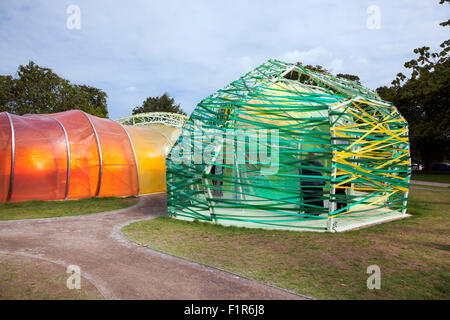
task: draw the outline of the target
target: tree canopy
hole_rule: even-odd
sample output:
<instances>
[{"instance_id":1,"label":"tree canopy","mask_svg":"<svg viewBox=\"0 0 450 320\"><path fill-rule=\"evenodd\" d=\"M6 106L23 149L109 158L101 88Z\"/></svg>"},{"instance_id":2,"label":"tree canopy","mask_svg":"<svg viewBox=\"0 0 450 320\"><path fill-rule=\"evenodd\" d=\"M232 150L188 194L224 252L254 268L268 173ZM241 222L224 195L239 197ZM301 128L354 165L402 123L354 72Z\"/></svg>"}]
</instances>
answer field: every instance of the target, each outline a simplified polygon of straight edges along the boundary
<instances>
[{"instance_id":1,"label":"tree canopy","mask_svg":"<svg viewBox=\"0 0 450 320\"><path fill-rule=\"evenodd\" d=\"M314 65L316 66L310 65L303 65L303 63L299 61L295 64L301 66L309 70L318 72L322 73L326 73L329 74L330 72L326 69L324 68L320 65Z\"/></svg>"},{"instance_id":2,"label":"tree canopy","mask_svg":"<svg viewBox=\"0 0 450 320\"><path fill-rule=\"evenodd\" d=\"M138 106L133 109L132 114L135 114L151 112L168 112L177 113L185 115L187 114L181 109L180 104L176 104L174 98L170 97L166 92L163 95L155 97L149 97L145 100L141 106Z\"/></svg>"},{"instance_id":3,"label":"tree canopy","mask_svg":"<svg viewBox=\"0 0 450 320\"><path fill-rule=\"evenodd\" d=\"M346 74L338 73L336 76L336 77L341 78L347 79L355 82L358 84L362 84L360 83L360 79L359 76L350 74Z\"/></svg>"},{"instance_id":4,"label":"tree canopy","mask_svg":"<svg viewBox=\"0 0 450 320\"><path fill-rule=\"evenodd\" d=\"M318 72L327 74L331 74L329 71L320 65L314 65L316 66L310 65L303 65L303 63L301 62L297 62L296 64L310 70ZM360 80L359 76L356 75L339 73L335 77L347 79L355 82L360 85Z\"/></svg>"},{"instance_id":5,"label":"tree canopy","mask_svg":"<svg viewBox=\"0 0 450 320\"><path fill-rule=\"evenodd\" d=\"M103 91L97 88L85 85L72 84L67 80L62 78L53 72L51 69L42 67L31 61L26 66L19 65L17 72L17 78L10 75L0 75L0 111L6 111L15 114L22 115L28 113L53 113L65 111L73 109L78 109L99 117L107 117L108 113L106 100L107 94Z\"/></svg>"}]
</instances>

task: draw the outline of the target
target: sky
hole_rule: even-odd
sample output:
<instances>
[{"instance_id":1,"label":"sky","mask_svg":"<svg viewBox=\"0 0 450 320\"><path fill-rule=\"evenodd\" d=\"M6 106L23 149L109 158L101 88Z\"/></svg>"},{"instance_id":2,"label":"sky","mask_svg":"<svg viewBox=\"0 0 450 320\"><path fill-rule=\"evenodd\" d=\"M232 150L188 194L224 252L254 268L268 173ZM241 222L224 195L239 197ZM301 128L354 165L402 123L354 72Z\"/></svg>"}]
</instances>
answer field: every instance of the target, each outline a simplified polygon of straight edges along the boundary
<instances>
[{"instance_id":1,"label":"sky","mask_svg":"<svg viewBox=\"0 0 450 320\"><path fill-rule=\"evenodd\" d=\"M441 43L449 37L449 29L438 25L449 18L450 4L440 5L438 0L398 0L394 1L336 0L325 1L311 0L226 0L153 1L53 0L0 0L0 74L15 74L18 66L26 64L31 60L41 66L51 68L54 72L76 84L85 84L99 88L107 92L109 115L112 119L128 115L149 96L157 96L167 92L189 114L200 100L228 84L269 59L276 59L293 63L301 60L304 64L319 64L334 73L346 73L358 75L363 85L373 89L383 85L389 85L398 72L405 72L403 64L414 57L413 49L426 45L437 51Z\"/></svg>"}]
</instances>

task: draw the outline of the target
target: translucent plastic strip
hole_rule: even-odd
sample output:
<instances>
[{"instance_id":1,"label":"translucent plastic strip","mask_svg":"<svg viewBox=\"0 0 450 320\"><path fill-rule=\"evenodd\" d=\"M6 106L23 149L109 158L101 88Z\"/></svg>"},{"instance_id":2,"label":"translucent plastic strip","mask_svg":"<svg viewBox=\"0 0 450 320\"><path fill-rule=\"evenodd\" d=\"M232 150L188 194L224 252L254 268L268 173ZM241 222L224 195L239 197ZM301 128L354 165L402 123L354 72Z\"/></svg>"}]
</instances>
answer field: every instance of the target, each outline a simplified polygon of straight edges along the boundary
<instances>
[{"instance_id":1,"label":"translucent plastic strip","mask_svg":"<svg viewBox=\"0 0 450 320\"><path fill-rule=\"evenodd\" d=\"M99 168L99 155L98 146L93 128L84 113L78 110L71 110L62 113L48 114L48 116L59 120L63 125L67 133L69 141L70 163L70 177L68 199L77 199L94 197L98 188Z\"/></svg>"},{"instance_id":2,"label":"translucent plastic strip","mask_svg":"<svg viewBox=\"0 0 450 320\"><path fill-rule=\"evenodd\" d=\"M132 150L136 167L136 171L138 184L138 190L136 195L139 195L140 193L140 176L138 163L135 148L129 134L122 124L119 123L120 127L123 129L127 136Z\"/></svg>"},{"instance_id":3,"label":"translucent plastic strip","mask_svg":"<svg viewBox=\"0 0 450 320\"><path fill-rule=\"evenodd\" d=\"M14 169L14 163L15 159L14 150L15 143L14 132L14 127L10 115L6 112L0 112L0 203L5 202L10 200L13 185Z\"/></svg>"},{"instance_id":4,"label":"translucent plastic strip","mask_svg":"<svg viewBox=\"0 0 450 320\"><path fill-rule=\"evenodd\" d=\"M15 153L14 176L14 185L11 197L11 201L15 202L33 200L63 200L65 195L67 179L67 153L65 137L62 128L54 121L47 116L39 115L27 115L23 116L11 115L15 131Z\"/></svg>"},{"instance_id":5,"label":"translucent plastic strip","mask_svg":"<svg viewBox=\"0 0 450 320\"><path fill-rule=\"evenodd\" d=\"M66 143L67 157L67 173L66 184L65 197L65 201L68 197L70 181L70 147L67 132L65 128L62 123L59 120L49 117L58 123L62 129L64 133Z\"/></svg>"},{"instance_id":6,"label":"translucent plastic strip","mask_svg":"<svg viewBox=\"0 0 450 320\"><path fill-rule=\"evenodd\" d=\"M138 187L136 171L137 170L132 148L129 140L127 134L119 124L111 120L92 116L91 119L97 132L101 147L102 155L102 179L100 187L99 197L105 197L109 196L116 197L136 195L138 191Z\"/></svg>"},{"instance_id":7,"label":"translucent plastic strip","mask_svg":"<svg viewBox=\"0 0 450 320\"><path fill-rule=\"evenodd\" d=\"M165 151L170 147L169 141L158 131L148 127L139 126L131 126L125 125L124 128L131 140L136 155L139 171L139 186L140 194L146 194L166 191Z\"/></svg>"},{"instance_id":8,"label":"translucent plastic strip","mask_svg":"<svg viewBox=\"0 0 450 320\"><path fill-rule=\"evenodd\" d=\"M102 151L99 139L98 134L95 127L88 114L82 111L88 120L93 130L96 140L98 149L99 161L99 172L98 183L96 193L97 194L94 195L99 196L102 178L103 161L102 156Z\"/></svg>"},{"instance_id":9,"label":"translucent plastic strip","mask_svg":"<svg viewBox=\"0 0 450 320\"><path fill-rule=\"evenodd\" d=\"M11 128L6 112L0 112L0 203L7 201L9 190L10 185L11 167Z\"/></svg>"}]
</instances>

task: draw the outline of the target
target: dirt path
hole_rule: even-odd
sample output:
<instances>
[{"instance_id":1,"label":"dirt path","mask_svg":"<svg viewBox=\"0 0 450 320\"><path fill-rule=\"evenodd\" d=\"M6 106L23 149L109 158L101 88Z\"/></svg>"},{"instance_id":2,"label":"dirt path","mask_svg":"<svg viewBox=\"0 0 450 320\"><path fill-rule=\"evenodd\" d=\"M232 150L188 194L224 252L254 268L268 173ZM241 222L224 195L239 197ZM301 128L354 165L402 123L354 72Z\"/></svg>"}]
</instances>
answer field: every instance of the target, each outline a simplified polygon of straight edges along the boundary
<instances>
[{"instance_id":1,"label":"dirt path","mask_svg":"<svg viewBox=\"0 0 450 320\"><path fill-rule=\"evenodd\" d=\"M450 187L450 184L446 183L436 182L423 181L415 180L411 180L411 184L413 185L417 185L430 186L446 188Z\"/></svg>"},{"instance_id":2,"label":"dirt path","mask_svg":"<svg viewBox=\"0 0 450 320\"><path fill-rule=\"evenodd\" d=\"M429 191L440 192L450 192L450 189L448 190L439 189L435 189L423 187L424 186L436 187L445 188L450 188L450 185L450 184L444 183L432 182L415 180L411 180L411 184L410 189Z\"/></svg>"},{"instance_id":3,"label":"dirt path","mask_svg":"<svg viewBox=\"0 0 450 320\"><path fill-rule=\"evenodd\" d=\"M417 190L431 191L436 192L448 192L446 193L450 192L450 190L442 190L438 189L426 188L420 187L410 186L410 189Z\"/></svg>"},{"instance_id":4,"label":"dirt path","mask_svg":"<svg viewBox=\"0 0 450 320\"><path fill-rule=\"evenodd\" d=\"M80 266L82 275L98 288L105 298L110 299L304 299L305 297L274 287L220 270L136 245L121 234L120 229L125 225L138 220L155 218L166 210L165 194L141 197L139 204L133 207L111 212L84 216L0 222L0 253L28 256L50 261L64 266L73 265Z\"/></svg>"}]
</instances>

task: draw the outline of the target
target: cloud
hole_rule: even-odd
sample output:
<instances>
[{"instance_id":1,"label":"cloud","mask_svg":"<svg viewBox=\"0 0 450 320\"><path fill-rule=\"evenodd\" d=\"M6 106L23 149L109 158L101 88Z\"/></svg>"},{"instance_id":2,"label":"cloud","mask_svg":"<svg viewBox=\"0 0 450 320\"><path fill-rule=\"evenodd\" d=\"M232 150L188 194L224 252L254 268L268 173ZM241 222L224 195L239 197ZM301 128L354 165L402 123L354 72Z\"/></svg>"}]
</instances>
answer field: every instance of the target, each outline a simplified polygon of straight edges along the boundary
<instances>
[{"instance_id":1,"label":"cloud","mask_svg":"<svg viewBox=\"0 0 450 320\"><path fill-rule=\"evenodd\" d=\"M369 60L366 58L361 57L355 60L357 61L355 62L366 65L369 64Z\"/></svg>"},{"instance_id":2,"label":"cloud","mask_svg":"<svg viewBox=\"0 0 450 320\"><path fill-rule=\"evenodd\" d=\"M342 59L333 59L330 64L329 67L330 71L335 74L340 73L342 71L344 62Z\"/></svg>"},{"instance_id":3,"label":"cloud","mask_svg":"<svg viewBox=\"0 0 450 320\"><path fill-rule=\"evenodd\" d=\"M304 64L309 64L313 65L316 64L323 59L332 55L327 50L321 47L316 47L309 50L303 51L293 50L285 52L281 57L281 60L292 63L301 62Z\"/></svg>"},{"instance_id":4,"label":"cloud","mask_svg":"<svg viewBox=\"0 0 450 320\"><path fill-rule=\"evenodd\" d=\"M125 87L125 91L129 92L133 92L137 90L138 89L134 86L130 86L126 88Z\"/></svg>"},{"instance_id":5,"label":"cloud","mask_svg":"<svg viewBox=\"0 0 450 320\"><path fill-rule=\"evenodd\" d=\"M335 74L341 72L345 61L341 58L334 58L334 54L328 50L322 47L316 47L309 50L301 51L295 50L291 50L286 52L281 56L281 60L293 63L297 62L301 62L305 65L320 65Z\"/></svg>"},{"instance_id":6,"label":"cloud","mask_svg":"<svg viewBox=\"0 0 450 320\"><path fill-rule=\"evenodd\" d=\"M252 69L256 67L254 60L250 57L249 56L245 56L240 59L240 64L244 72L247 72Z\"/></svg>"}]
</instances>

